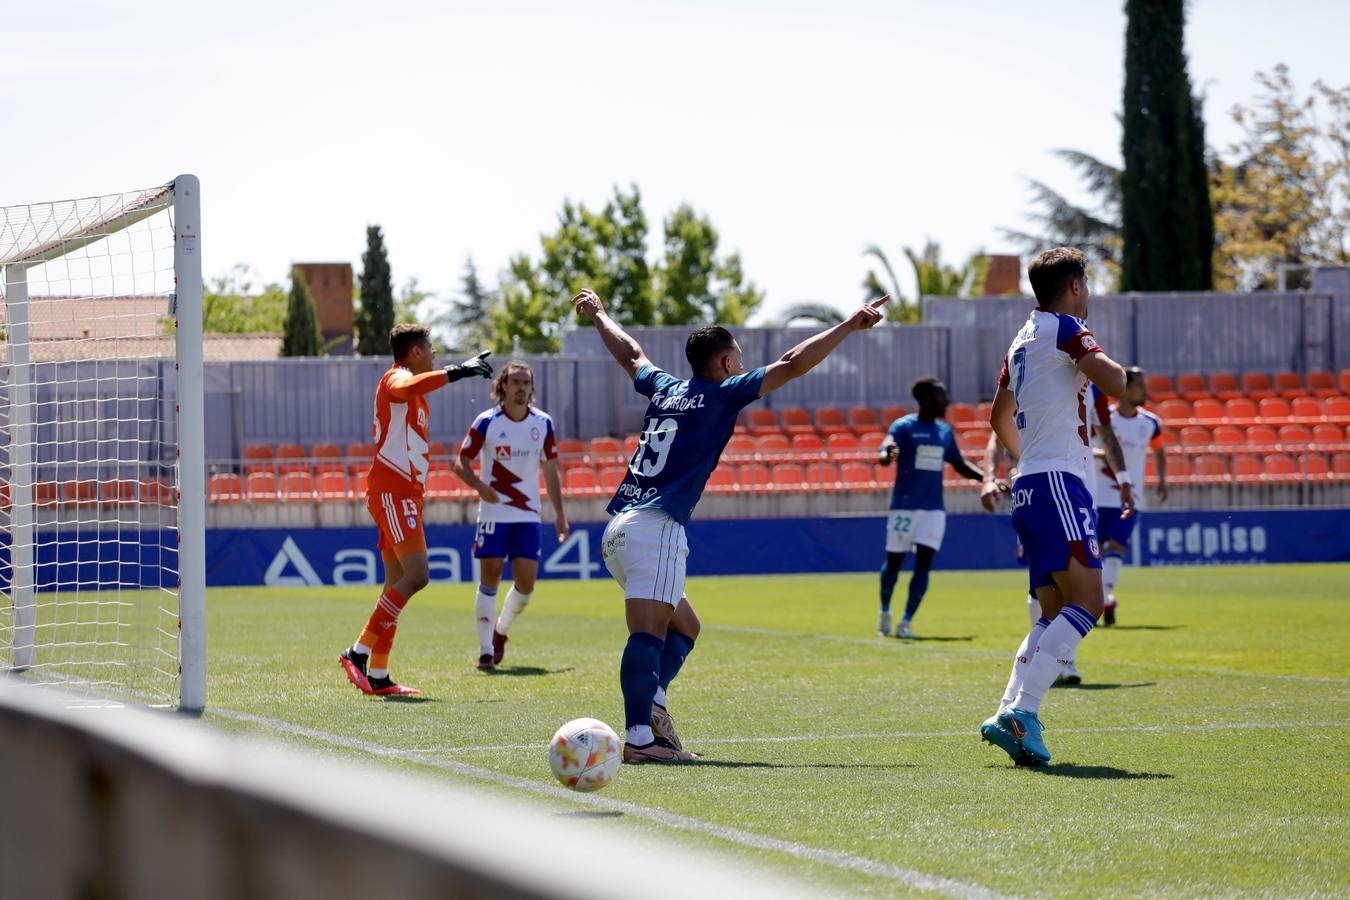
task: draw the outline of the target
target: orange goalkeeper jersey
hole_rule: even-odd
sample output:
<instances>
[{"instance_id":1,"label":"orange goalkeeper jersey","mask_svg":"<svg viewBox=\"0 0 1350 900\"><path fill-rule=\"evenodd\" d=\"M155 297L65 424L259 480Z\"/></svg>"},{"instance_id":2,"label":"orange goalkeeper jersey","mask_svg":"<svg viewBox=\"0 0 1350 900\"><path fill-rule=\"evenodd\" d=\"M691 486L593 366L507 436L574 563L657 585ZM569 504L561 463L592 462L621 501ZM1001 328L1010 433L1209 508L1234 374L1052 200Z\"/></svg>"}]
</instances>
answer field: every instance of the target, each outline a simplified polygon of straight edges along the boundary
<instances>
[{"instance_id":1,"label":"orange goalkeeper jersey","mask_svg":"<svg viewBox=\"0 0 1350 900\"><path fill-rule=\"evenodd\" d=\"M369 473L367 493L371 495L386 493L420 498L424 495L429 442L428 431L429 408L424 395L449 383L444 370L435 370L415 376L407 368L394 364L382 377L377 390L374 407L373 440L376 450Z\"/></svg>"}]
</instances>

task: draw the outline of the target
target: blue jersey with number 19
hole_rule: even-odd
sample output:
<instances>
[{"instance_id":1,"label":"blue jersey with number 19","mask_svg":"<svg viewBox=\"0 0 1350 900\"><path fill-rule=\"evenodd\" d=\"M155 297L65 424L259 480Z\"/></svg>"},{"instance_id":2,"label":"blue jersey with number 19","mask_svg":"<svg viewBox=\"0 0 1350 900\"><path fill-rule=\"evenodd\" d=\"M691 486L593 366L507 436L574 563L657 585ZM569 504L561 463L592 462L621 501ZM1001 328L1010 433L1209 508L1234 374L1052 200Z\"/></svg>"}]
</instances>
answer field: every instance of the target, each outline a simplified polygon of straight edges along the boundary
<instances>
[{"instance_id":1,"label":"blue jersey with number 19","mask_svg":"<svg viewBox=\"0 0 1350 900\"><path fill-rule=\"evenodd\" d=\"M606 510L611 514L642 508L658 508L682 525L687 523L718 460L734 430L736 418L741 409L759 397L765 373L763 367L717 382L697 378L682 380L648 364L639 369L634 379L635 391L650 398L639 444L629 463L625 477Z\"/></svg>"}]
</instances>

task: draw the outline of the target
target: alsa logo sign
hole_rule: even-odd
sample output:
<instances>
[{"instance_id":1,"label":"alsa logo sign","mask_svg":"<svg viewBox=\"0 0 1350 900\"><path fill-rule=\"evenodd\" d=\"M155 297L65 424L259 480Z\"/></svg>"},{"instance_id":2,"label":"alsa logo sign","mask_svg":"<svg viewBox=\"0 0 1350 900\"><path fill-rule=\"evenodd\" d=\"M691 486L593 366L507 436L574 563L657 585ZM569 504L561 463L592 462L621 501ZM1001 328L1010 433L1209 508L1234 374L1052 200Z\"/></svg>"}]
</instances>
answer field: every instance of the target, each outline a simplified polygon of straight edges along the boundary
<instances>
[{"instance_id":1,"label":"alsa logo sign","mask_svg":"<svg viewBox=\"0 0 1350 900\"><path fill-rule=\"evenodd\" d=\"M304 552L292 536L287 534L264 574L263 583L271 587L366 586L383 583L379 557L375 551L363 548L340 548L332 551L331 559L325 558L330 550ZM587 580L601 574L602 565L591 561L591 543L588 529L577 529L542 562L543 573L547 576ZM479 577L479 561L453 547L428 547L429 580L434 583L477 581Z\"/></svg>"},{"instance_id":2,"label":"alsa logo sign","mask_svg":"<svg viewBox=\"0 0 1350 900\"><path fill-rule=\"evenodd\" d=\"M1203 562L1259 562L1264 560L1268 547L1267 532L1263 526L1237 526L1224 522L1213 525L1203 525L1198 521L1186 526L1146 528L1145 548L1151 564Z\"/></svg>"}]
</instances>

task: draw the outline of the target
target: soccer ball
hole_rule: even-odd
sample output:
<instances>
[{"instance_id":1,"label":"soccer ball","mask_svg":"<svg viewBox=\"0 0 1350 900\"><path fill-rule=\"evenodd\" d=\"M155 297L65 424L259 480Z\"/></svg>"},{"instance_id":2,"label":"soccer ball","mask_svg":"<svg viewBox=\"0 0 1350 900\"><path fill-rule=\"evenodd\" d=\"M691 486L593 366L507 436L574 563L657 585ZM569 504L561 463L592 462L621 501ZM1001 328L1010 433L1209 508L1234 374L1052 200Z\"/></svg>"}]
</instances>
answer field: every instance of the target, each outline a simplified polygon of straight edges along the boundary
<instances>
[{"instance_id":1,"label":"soccer ball","mask_svg":"<svg viewBox=\"0 0 1350 900\"><path fill-rule=\"evenodd\" d=\"M567 723L557 730L550 743L549 752L550 765L555 775L563 785L574 790L585 792L595 791L609 784L618 772L621 762L621 745L618 735L605 723L593 718L578 718Z\"/></svg>"}]
</instances>

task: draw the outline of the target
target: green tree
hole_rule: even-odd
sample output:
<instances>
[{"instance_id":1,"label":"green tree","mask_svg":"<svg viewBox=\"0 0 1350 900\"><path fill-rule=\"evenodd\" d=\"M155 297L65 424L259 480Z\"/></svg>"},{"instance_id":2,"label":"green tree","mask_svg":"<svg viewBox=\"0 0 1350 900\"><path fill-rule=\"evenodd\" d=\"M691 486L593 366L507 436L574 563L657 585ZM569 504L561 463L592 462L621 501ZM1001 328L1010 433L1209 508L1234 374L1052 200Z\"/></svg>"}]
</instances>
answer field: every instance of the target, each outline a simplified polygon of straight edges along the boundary
<instances>
[{"instance_id":1,"label":"green tree","mask_svg":"<svg viewBox=\"0 0 1350 900\"><path fill-rule=\"evenodd\" d=\"M274 283L263 284L259 293L255 287L249 267L243 263L234 265L229 273L208 280L203 290L203 331L209 333L276 334L282 332L288 303L288 292L282 285Z\"/></svg>"},{"instance_id":2,"label":"green tree","mask_svg":"<svg viewBox=\"0 0 1350 900\"><path fill-rule=\"evenodd\" d=\"M280 353L281 357L309 357L321 355L323 342L318 325L313 301L301 272L298 268L292 270L291 278L292 284L283 330L283 341Z\"/></svg>"},{"instance_id":3,"label":"green tree","mask_svg":"<svg viewBox=\"0 0 1350 900\"><path fill-rule=\"evenodd\" d=\"M511 258L507 272L503 275L498 293L498 300L491 308L491 320L494 352L501 357L512 353L515 338L519 337L522 351L528 353L556 353L560 348L560 316L557 303L544 284L545 279L524 253Z\"/></svg>"},{"instance_id":4,"label":"green tree","mask_svg":"<svg viewBox=\"0 0 1350 900\"><path fill-rule=\"evenodd\" d=\"M1244 135L1228 148L1228 159L1215 158L1211 173L1218 240L1215 256L1216 282L1224 290L1274 289L1280 264L1350 263L1346 242L1350 219L1350 86L1335 89L1316 81L1313 94L1300 98L1285 65L1277 65L1272 73L1256 73L1261 90L1250 107L1236 106L1231 113Z\"/></svg>"},{"instance_id":5,"label":"green tree","mask_svg":"<svg viewBox=\"0 0 1350 900\"><path fill-rule=\"evenodd\" d=\"M906 246L902 251L908 261L915 280L916 294L914 303L907 302L894 268L885 252L877 245L868 245L863 255L872 257L886 274L889 284L884 283L874 270L869 270L864 279L865 302L889 293L893 301L886 306L887 318L894 322L915 323L921 320L920 299L924 296L970 296L982 293L989 258L980 250L958 269L942 262L940 244L928 239L922 251L916 252Z\"/></svg>"},{"instance_id":6,"label":"green tree","mask_svg":"<svg viewBox=\"0 0 1350 900\"><path fill-rule=\"evenodd\" d=\"M542 257L539 267L547 290L564 302L584 287L589 287L604 297L612 316L624 324L649 325L655 321L651 273L646 259L647 221L642 209L639 189L634 184L628 194L615 187L613 196L598 213L566 199L559 215L557 231L541 236ZM559 313L566 314L570 306L560 304Z\"/></svg>"},{"instance_id":7,"label":"green tree","mask_svg":"<svg viewBox=\"0 0 1350 900\"><path fill-rule=\"evenodd\" d=\"M362 257L362 269L359 279L359 303L355 313L355 324L357 335L356 351L359 355L380 356L389 354L388 335L395 322L395 310L392 275L380 226L368 226L367 231L367 247Z\"/></svg>"},{"instance_id":8,"label":"green tree","mask_svg":"<svg viewBox=\"0 0 1350 900\"><path fill-rule=\"evenodd\" d=\"M703 323L742 325L763 302L764 294L752 283L745 279L739 253L734 253L721 260L717 258L719 235L706 215L699 215L687 204L681 204L664 222L664 257L656 272L656 280L660 323L668 325L685 325Z\"/></svg>"},{"instance_id":9,"label":"green tree","mask_svg":"<svg viewBox=\"0 0 1350 900\"><path fill-rule=\"evenodd\" d=\"M781 311L778 318L782 325L786 327L801 323L810 323L831 326L844 321L845 316L840 310L826 303L810 302L803 302L788 306Z\"/></svg>"},{"instance_id":10,"label":"green tree","mask_svg":"<svg viewBox=\"0 0 1350 900\"><path fill-rule=\"evenodd\" d=\"M394 301L395 323L416 323L422 320L422 305L435 299L435 295L430 292L421 289L419 281L416 277L410 277L397 294Z\"/></svg>"},{"instance_id":11,"label":"green tree","mask_svg":"<svg viewBox=\"0 0 1350 900\"><path fill-rule=\"evenodd\" d=\"M494 346L492 336L493 293L482 284L471 256L466 262L458 296L451 301L446 311L432 322L433 327L444 328L448 333L444 338L450 346L469 352L475 352L480 349Z\"/></svg>"},{"instance_id":12,"label":"green tree","mask_svg":"<svg viewBox=\"0 0 1350 900\"><path fill-rule=\"evenodd\" d=\"M1125 71L1122 153L1124 162L1121 209L1123 242L1121 288L1126 291L1205 290L1211 288L1214 226L1209 193L1200 102L1193 96L1184 50L1185 0L1126 0Z\"/></svg>"}]
</instances>

